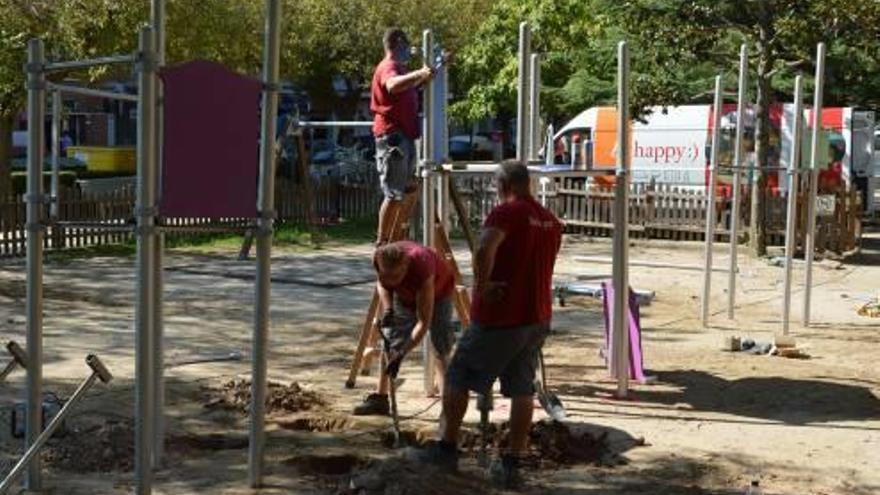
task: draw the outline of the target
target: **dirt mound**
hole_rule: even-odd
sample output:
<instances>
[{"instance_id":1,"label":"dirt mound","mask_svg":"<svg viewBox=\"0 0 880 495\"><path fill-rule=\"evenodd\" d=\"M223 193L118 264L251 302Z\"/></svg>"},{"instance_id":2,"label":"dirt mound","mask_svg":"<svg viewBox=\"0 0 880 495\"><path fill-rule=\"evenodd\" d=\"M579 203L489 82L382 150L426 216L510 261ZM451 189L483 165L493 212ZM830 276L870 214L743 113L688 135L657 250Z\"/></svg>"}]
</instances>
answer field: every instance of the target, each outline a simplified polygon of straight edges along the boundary
<instances>
[{"instance_id":1,"label":"dirt mound","mask_svg":"<svg viewBox=\"0 0 880 495\"><path fill-rule=\"evenodd\" d=\"M535 468L548 467L548 464L564 465L581 464L598 464L610 450L608 444L606 433L595 435L587 431L580 431L578 425L552 421L542 421L534 424L530 433L529 450L524 464ZM487 448L490 452L502 450L508 446L509 427L507 422L499 424L489 424L490 441ZM460 439L460 449L473 454L480 450L482 443L482 436L479 431L463 430Z\"/></svg>"},{"instance_id":2,"label":"dirt mound","mask_svg":"<svg viewBox=\"0 0 880 495\"><path fill-rule=\"evenodd\" d=\"M305 389L296 382L286 385L276 382L269 382L266 400L266 414L291 413L327 406L327 400L319 393ZM218 388L212 387L204 387L204 407L208 409L215 409L232 410L247 414L251 400L251 381L246 379L240 379L227 382Z\"/></svg>"},{"instance_id":3,"label":"dirt mound","mask_svg":"<svg viewBox=\"0 0 880 495\"><path fill-rule=\"evenodd\" d=\"M44 461L51 467L62 471L82 473L91 472L123 472L132 470L134 463L134 426L130 421L108 421L102 424L80 429L71 429L62 437L51 440L42 454Z\"/></svg>"}]
</instances>

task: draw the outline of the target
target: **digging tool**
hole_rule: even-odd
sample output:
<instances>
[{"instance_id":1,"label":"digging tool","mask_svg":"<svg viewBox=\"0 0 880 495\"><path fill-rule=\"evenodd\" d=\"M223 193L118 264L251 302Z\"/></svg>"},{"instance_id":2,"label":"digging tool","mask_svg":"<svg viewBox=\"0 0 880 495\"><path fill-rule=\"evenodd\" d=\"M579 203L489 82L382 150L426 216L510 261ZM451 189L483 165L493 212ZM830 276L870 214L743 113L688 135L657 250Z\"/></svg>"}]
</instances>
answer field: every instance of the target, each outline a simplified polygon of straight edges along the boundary
<instances>
[{"instance_id":1,"label":"digging tool","mask_svg":"<svg viewBox=\"0 0 880 495\"><path fill-rule=\"evenodd\" d=\"M486 394L477 394L477 407L480 412L481 446L478 455L478 465L485 468L489 466L489 459L488 446L490 442L489 421L489 416L490 412L493 408L493 395L490 389Z\"/></svg>"},{"instance_id":2,"label":"digging tool","mask_svg":"<svg viewBox=\"0 0 880 495\"><path fill-rule=\"evenodd\" d=\"M540 370L540 380L535 380L535 386L539 401L542 407L553 420L558 421L564 421L567 415L564 407L560 399L554 394L547 390L547 383L543 351L541 349L538 354Z\"/></svg>"},{"instance_id":3,"label":"digging tool","mask_svg":"<svg viewBox=\"0 0 880 495\"><path fill-rule=\"evenodd\" d=\"M401 435L400 430L396 393L397 385L396 381L401 361L400 359L391 362L387 361L393 349L392 342L388 335L388 328L382 328L379 333L383 341L383 366L386 372L389 383L389 395L394 437L393 448L398 448L400 445L400 439Z\"/></svg>"},{"instance_id":4,"label":"digging tool","mask_svg":"<svg viewBox=\"0 0 880 495\"><path fill-rule=\"evenodd\" d=\"M36 439L24 455L9 473L0 485L0 495L7 493L10 489L18 476L24 471L43 446L46 443L76 404L81 400L97 379L106 384L112 380L112 375L96 355L90 353L85 360L92 372L79 386L57 414L53 418Z\"/></svg>"},{"instance_id":5,"label":"digging tool","mask_svg":"<svg viewBox=\"0 0 880 495\"><path fill-rule=\"evenodd\" d=\"M18 367L26 369L27 365L27 356L24 350L14 341L9 341L6 347L13 359L8 363L0 373L0 382L4 381L7 376Z\"/></svg>"}]
</instances>

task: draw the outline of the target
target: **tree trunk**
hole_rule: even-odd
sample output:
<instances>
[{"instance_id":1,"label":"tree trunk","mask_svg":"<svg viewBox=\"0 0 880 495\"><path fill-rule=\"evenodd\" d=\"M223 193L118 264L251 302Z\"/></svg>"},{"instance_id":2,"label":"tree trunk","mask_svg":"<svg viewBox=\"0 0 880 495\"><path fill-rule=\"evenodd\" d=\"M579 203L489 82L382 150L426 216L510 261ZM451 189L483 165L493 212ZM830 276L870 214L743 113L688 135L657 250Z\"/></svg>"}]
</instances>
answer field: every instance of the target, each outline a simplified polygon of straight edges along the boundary
<instances>
[{"instance_id":1,"label":"tree trunk","mask_svg":"<svg viewBox=\"0 0 880 495\"><path fill-rule=\"evenodd\" d=\"M755 110L756 116L755 138L756 142L756 161L755 166L759 169L754 172L751 187L751 200L749 233L750 251L752 255L757 257L766 255L766 221L765 217L766 187L767 175L760 170L767 166L769 148L770 126L770 110L771 102L769 73L773 65L770 54L769 40L770 34L768 29L761 27L759 31L759 39L755 46L758 50L757 73L756 80L757 90Z\"/></svg>"},{"instance_id":2,"label":"tree trunk","mask_svg":"<svg viewBox=\"0 0 880 495\"><path fill-rule=\"evenodd\" d=\"M0 203L12 193L11 174L12 142L12 136L15 120L15 113L2 113L0 116Z\"/></svg>"}]
</instances>

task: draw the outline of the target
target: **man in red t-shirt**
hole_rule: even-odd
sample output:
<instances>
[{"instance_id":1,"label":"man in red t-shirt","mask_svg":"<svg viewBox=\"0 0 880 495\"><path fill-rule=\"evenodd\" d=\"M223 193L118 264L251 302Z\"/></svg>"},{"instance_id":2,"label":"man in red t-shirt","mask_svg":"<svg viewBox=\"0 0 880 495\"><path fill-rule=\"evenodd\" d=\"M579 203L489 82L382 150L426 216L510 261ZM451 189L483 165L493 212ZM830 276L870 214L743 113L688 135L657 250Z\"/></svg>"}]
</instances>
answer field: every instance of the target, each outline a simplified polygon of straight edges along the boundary
<instances>
[{"instance_id":1,"label":"man in red t-shirt","mask_svg":"<svg viewBox=\"0 0 880 495\"><path fill-rule=\"evenodd\" d=\"M467 409L469 391L485 394L490 393L494 381L500 378L502 395L512 398L509 447L489 470L493 481L505 488L515 488L520 482L518 467L520 457L525 453L533 412L534 383L538 354L549 330L552 299L552 275L561 240L562 225L552 213L540 205L531 195L528 169L520 163L507 163L500 166L496 178L501 204L492 210L484 224L474 262L475 280L470 328L463 336L449 365L443 399L441 440L414 454L415 459L449 468L457 467L457 441L462 419Z\"/></svg>"},{"instance_id":2,"label":"man in red t-shirt","mask_svg":"<svg viewBox=\"0 0 880 495\"><path fill-rule=\"evenodd\" d=\"M383 38L385 56L375 69L371 84L371 110L374 114L373 133L375 138L377 167L380 177L380 183L385 199L380 207L377 246L387 242L391 234L391 223L397 215L404 194L415 191L413 176L415 171L416 151L414 141L420 136L420 124L418 118L418 87L431 80L434 71L427 65L418 70L410 71L406 67L410 56L410 44L403 30L394 28L387 31Z\"/></svg>"},{"instance_id":3,"label":"man in red t-shirt","mask_svg":"<svg viewBox=\"0 0 880 495\"><path fill-rule=\"evenodd\" d=\"M440 384L442 389L446 364L454 342L454 336L451 321L452 316L454 281L453 271L448 262L433 249L408 241L402 241L380 246L374 254L373 262L378 276L377 287L383 312L382 329L391 342L393 352L388 358L389 364L401 361L404 356L419 345L426 333L430 332L434 359L441 379ZM389 385L387 373L383 368L380 377L377 392L367 396L363 403L355 408L354 415L387 415L389 411L388 393Z\"/></svg>"}]
</instances>

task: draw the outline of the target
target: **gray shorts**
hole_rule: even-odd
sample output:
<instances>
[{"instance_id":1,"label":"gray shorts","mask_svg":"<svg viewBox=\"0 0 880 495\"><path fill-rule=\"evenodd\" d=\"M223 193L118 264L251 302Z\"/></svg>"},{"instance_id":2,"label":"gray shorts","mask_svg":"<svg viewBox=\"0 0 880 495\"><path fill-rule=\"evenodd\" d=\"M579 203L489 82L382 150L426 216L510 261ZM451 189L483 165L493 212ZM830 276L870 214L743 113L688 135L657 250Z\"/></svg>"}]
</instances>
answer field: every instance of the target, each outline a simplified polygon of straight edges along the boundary
<instances>
[{"instance_id":1,"label":"gray shorts","mask_svg":"<svg viewBox=\"0 0 880 495\"><path fill-rule=\"evenodd\" d=\"M455 341L452 319L453 305L451 296L434 303L433 315L429 330L429 335L433 348L439 357L446 358L450 355ZM417 322L417 317L415 311L404 307L395 299L395 323L391 330L390 339L395 347L405 345L410 339L411 333Z\"/></svg>"},{"instance_id":2,"label":"gray shorts","mask_svg":"<svg viewBox=\"0 0 880 495\"><path fill-rule=\"evenodd\" d=\"M406 191L414 182L416 159L416 150L414 141L398 132L376 138L376 155L377 168L380 178L380 186L385 197L394 200L402 200Z\"/></svg>"},{"instance_id":3,"label":"gray shorts","mask_svg":"<svg viewBox=\"0 0 880 495\"><path fill-rule=\"evenodd\" d=\"M514 397L529 396L535 393L534 383L538 360L538 354L549 331L549 325L530 325L511 327L483 327L474 322L462 337L449 366L446 377L448 385L457 390L469 390L479 393L489 393L495 380L500 378L502 394L506 397Z\"/></svg>"}]
</instances>

